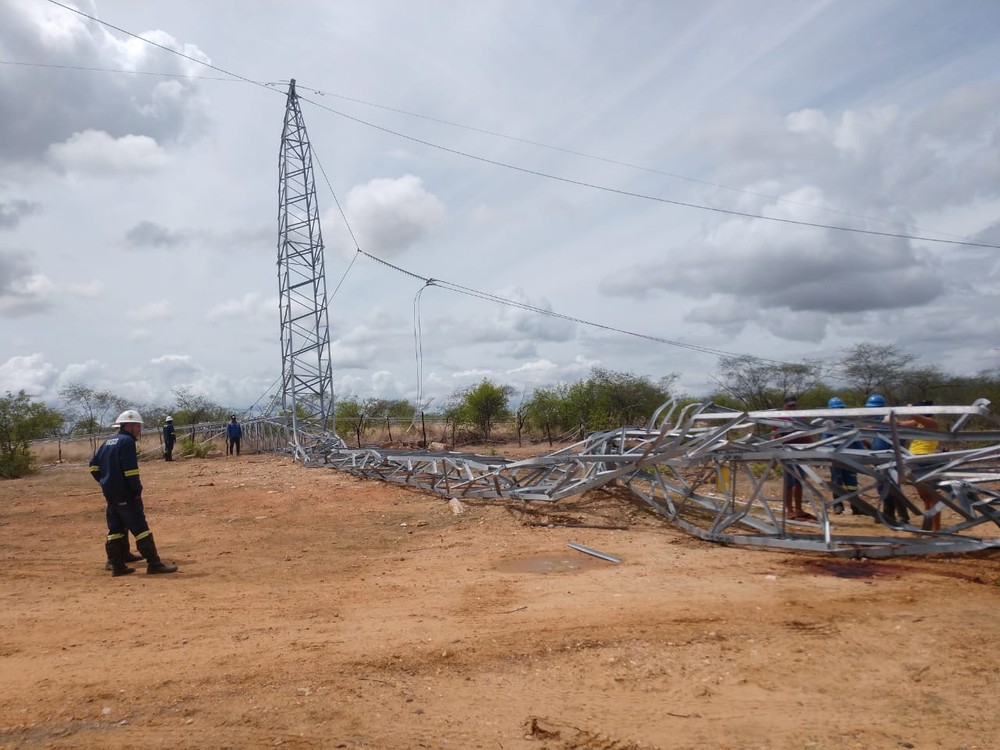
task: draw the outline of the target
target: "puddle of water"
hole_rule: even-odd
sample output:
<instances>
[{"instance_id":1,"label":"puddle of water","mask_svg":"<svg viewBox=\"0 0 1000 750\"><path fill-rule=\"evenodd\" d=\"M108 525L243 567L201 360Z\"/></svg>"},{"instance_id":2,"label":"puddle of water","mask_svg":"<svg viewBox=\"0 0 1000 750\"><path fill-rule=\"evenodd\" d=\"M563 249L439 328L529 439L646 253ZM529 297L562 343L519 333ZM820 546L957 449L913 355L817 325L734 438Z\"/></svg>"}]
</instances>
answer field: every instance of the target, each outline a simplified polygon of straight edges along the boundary
<instances>
[{"instance_id":1,"label":"puddle of water","mask_svg":"<svg viewBox=\"0 0 1000 750\"><path fill-rule=\"evenodd\" d=\"M577 572L611 563L588 555L547 554L521 558L506 561L495 567L499 572L512 573L546 573Z\"/></svg>"}]
</instances>

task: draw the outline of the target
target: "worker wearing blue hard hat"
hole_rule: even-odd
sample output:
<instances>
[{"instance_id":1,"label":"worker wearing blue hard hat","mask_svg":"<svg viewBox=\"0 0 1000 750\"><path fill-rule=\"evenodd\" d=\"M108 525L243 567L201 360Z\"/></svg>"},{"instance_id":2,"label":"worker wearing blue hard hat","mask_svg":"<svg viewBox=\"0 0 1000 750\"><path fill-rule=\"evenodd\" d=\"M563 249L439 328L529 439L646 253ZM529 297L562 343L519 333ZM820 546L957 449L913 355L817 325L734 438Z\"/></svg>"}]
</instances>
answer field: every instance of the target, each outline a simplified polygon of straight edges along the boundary
<instances>
[{"instance_id":1,"label":"worker wearing blue hard hat","mask_svg":"<svg viewBox=\"0 0 1000 750\"><path fill-rule=\"evenodd\" d=\"M857 473L843 465L832 463L830 470L830 481L835 502L832 507L834 512L839 515L843 513L845 509L842 497L857 492L858 486ZM845 402L840 397L834 396L828 400L827 408L834 409L845 409ZM853 441L845 447L851 449L863 449L864 445L859 441ZM852 498L851 503L852 514L863 514L860 506L855 504ZM824 438L830 436L824 434Z\"/></svg>"},{"instance_id":2,"label":"worker wearing blue hard hat","mask_svg":"<svg viewBox=\"0 0 1000 750\"><path fill-rule=\"evenodd\" d=\"M877 489L883 504L883 514L888 525L893 526L910 523L910 519L905 496L901 496L898 491L887 483L882 481L877 481ZM880 394L872 394L867 398L865 406L869 408L881 408L887 406L886 399ZM890 442L881 437L877 437L872 440L870 447L872 451L891 450L893 446Z\"/></svg>"}]
</instances>

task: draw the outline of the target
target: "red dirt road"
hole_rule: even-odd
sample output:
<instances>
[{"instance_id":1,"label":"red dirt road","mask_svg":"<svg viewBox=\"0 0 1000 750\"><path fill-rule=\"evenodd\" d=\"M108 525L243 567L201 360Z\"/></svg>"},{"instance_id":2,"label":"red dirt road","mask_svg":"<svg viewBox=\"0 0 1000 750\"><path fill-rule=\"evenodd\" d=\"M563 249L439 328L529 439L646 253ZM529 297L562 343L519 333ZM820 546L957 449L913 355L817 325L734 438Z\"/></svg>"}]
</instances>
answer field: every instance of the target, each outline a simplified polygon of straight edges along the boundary
<instances>
[{"instance_id":1,"label":"red dirt road","mask_svg":"<svg viewBox=\"0 0 1000 750\"><path fill-rule=\"evenodd\" d=\"M1000 736L1000 557L851 561L719 547L688 538L615 492L599 491L553 505L470 502L459 516L438 496L294 464L282 456L141 462L147 513L162 556L182 568L176 575L111 577L103 568L104 501L82 462L46 466L39 475L0 485L0 748L474 748L538 750L657 748L991 748ZM616 565L568 548L573 541L622 558ZM579 523L627 530L568 527Z\"/></svg>"}]
</instances>

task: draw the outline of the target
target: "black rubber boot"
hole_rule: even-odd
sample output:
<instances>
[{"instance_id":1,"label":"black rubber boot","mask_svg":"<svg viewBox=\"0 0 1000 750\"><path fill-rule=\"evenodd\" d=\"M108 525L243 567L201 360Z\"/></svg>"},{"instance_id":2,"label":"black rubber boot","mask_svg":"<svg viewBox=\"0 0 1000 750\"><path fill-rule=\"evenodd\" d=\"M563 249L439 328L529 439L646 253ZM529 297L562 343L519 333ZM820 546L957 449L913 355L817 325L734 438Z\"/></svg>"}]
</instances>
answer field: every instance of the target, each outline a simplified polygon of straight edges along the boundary
<instances>
[{"instance_id":1,"label":"black rubber boot","mask_svg":"<svg viewBox=\"0 0 1000 750\"><path fill-rule=\"evenodd\" d=\"M126 536L121 538L108 539L105 544L108 561L106 568L111 570L113 577L116 577L130 574L134 572L134 568L130 568L125 564L124 553L127 551L128 545Z\"/></svg>"},{"instance_id":2,"label":"black rubber boot","mask_svg":"<svg viewBox=\"0 0 1000 750\"><path fill-rule=\"evenodd\" d=\"M162 562L158 555L152 533L140 539L137 539L136 545L138 550L147 561L147 574L164 574L177 572L178 569L176 565L169 565Z\"/></svg>"},{"instance_id":3,"label":"black rubber boot","mask_svg":"<svg viewBox=\"0 0 1000 750\"><path fill-rule=\"evenodd\" d=\"M127 535L122 541L125 543L123 544L125 552L123 559L123 563L134 563L143 561L144 558L131 552L128 542L128 538ZM104 570L113 571L113 565L110 556Z\"/></svg>"}]
</instances>

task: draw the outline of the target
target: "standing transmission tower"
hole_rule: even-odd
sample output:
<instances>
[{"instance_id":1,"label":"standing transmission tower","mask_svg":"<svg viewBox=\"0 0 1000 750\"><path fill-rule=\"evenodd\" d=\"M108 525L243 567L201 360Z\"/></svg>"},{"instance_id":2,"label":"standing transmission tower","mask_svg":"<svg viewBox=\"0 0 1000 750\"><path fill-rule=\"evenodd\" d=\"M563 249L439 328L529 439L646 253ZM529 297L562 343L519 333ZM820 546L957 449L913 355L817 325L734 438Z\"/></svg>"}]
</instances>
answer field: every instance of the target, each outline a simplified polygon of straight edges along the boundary
<instances>
[{"instance_id":1,"label":"standing transmission tower","mask_svg":"<svg viewBox=\"0 0 1000 750\"><path fill-rule=\"evenodd\" d=\"M332 375L323 243L314 181L311 150L293 79L288 92L279 159L278 273L279 277L282 359L282 408L289 440L298 459L308 460L307 437L310 433L335 432Z\"/></svg>"}]
</instances>

